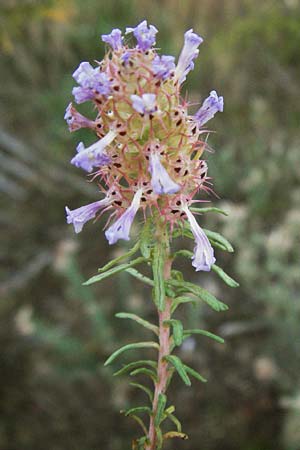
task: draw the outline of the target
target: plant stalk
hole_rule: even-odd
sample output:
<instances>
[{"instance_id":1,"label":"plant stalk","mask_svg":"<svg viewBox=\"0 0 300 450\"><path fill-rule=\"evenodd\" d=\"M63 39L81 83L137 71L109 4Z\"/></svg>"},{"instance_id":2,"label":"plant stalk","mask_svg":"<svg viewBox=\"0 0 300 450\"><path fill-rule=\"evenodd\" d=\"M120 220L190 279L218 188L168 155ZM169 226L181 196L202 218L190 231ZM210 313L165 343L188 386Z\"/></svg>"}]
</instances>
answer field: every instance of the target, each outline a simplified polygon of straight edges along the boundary
<instances>
[{"instance_id":1,"label":"plant stalk","mask_svg":"<svg viewBox=\"0 0 300 450\"><path fill-rule=\"evenodd\" d=\"M165 359L166 356L170 354L170 326L163 323L171 319L171 310L172 302L171 298L165 297L165 306L163 311L161 311L157 308L159 324L159 347L157 371L157 381L155 384L153 401L152 406L152 414L150 420L148 435L148 442L144 450L157 450L158 439L157 432L155 425L155 421L159 396L161 394L165 394L168 384L170 374L168 370L168 363ZM172 258L170 257L169 244L168 238L164 234L165 240L162 244L162 234L156 238L161 241L156 245L165 245L163 276L165 280L169 279L171 275Z\"/></svg>"}]
</instances>

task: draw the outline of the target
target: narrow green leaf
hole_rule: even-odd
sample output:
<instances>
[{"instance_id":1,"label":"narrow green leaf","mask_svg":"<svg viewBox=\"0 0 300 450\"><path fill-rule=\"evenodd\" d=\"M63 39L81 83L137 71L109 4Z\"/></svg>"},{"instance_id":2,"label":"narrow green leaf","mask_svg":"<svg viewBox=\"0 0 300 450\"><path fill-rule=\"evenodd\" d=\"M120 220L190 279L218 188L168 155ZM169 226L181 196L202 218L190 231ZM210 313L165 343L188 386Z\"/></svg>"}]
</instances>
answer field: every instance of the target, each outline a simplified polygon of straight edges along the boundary
<instances>
[{"instance_id":1,"label":"narrow green leaf","mask_svg":"<svg viewBox=\"0 0 300 450\"><path fill-rule=\"evenodd\" d=\"M171 273L171 277L176 280L180 280L179 281L183 280L183 276L182 272L174 269L172 269Z\"/></svg>"},{"instance_id":2,"label":"narrow green leaf","mask_svg":"<svg viewBox=\"0 0 300 450\"><path fill-rule=\"evenodd\" d=\"M186 336L194 334L199 334L210 338L220 343L224 343L225 342L223 338L205 330L197 329L187 329L186 331L185 329L183 333L185 337Z\"/></svg>"},{"instance_id":3,"label":"narrow green leaf","mask_svg":"<svg viewBox=\"0 0 300 450\"><path fill-rule=\"evenodd\" d=\"M139 389L145 392L149 398L149 399L152 404L153 400L153 394L149 388L145 387L145 386L138 383L132 382L131 381L130 385Z\"/></svg>"},{"instance_id":4,"label":"narrow green leaf","mask_svg":"<svg viewBox=\"0 0 300 450\"><path fill-rule=\"evenodd\" d=\"M98 275L96 275L90 278L90 279L83 283L83 285L89 285L102 280L122 271L123 271L133 266L141 263L146 261L147 260L143 257L139 257L127 263L122 264L116 267L110 269L105 272Z\"/></svg>"},{"instance_id":5,"label":"narrow green leaf","mask_svg":"<svg viewBox=\"0 0 300 450\"><path fill-rule=\"evenodd\" d=\"M204 377L199 374L198 372L186 365L184 365L184 368L186 372L187 372L195 378L200 381L206 383L207 381Z\"/></svg>"},{"instance_id":6,"label":"narrow green leaf","mask_svg":"<svg viewBox=\"0 0 300 450\"><path fill-rule=\"evenodd\" d=\"M139 406L141 407L137 407L131 408L127 410L121 411L124 412L125 416L131 416L133 414L135 415L137 413L145 413L149 414L150 417L151 415L151 409L149 407L143 406Z\"/></svg>"},{"instance_id":7,"label":"narrow green leaf","mask_svg":"<svg viewBox=\"0 0 300 450\"><path fill-rule=\"evenodd\" d=\"M175 409L174 405L170 405L167 409L166 407L165 413L168 414L172 414L175 410Z\"/></svg>"},{"instance_id":8,"label":"narrow green leaf","mask_svg":"<svg viewBox=\"0 0 300 450\"><path fill-rule=\"evenodd\" d=\"M165 357L166 360L173 365L176 370L183 381L187 386L191 386L191 382L186 372L184 364L181 361L177 356L173 355L169 355Z\"/></svg>"},{"instance_id":9,"label":"narrow green leaf","mask_svg":"<svg viewBox=\"0 0 300 450\"><path fill-rule=\"evenodd\" d=\"M176 346L180 346L183 340L183 326L180 320L172 319L170 320L168 320L164 321L164 324L167 324L172 326L173 332L173 336L174 342Z\"/></svg>"},{"instance_id":10,"label":"narrow green leaf","mask_svg":"<svg viewBox=\"0 0 300 450\"><path fill-rule=\"evenodd\" d=\"M234 250L230 242L224 237L220 234L206 229L203 229L209 240L212 240L219 243L226 248L227 251L232 253Z\"/></svg>"},{"instance_id":11,"label":"narrow green leaf","mask_svg":"<svg viewBox=\"0 0 300 450\"><path fill-rule=\"evenodd\" d=\"M142 419L139 417L133 414L131 414L130 417L136 421L141 427L145 435L147 435L148 432L146 427Z\"/></svg>"},{"instance_id":12,"label":"narrow green leaf","mask_svg":"<svg viewBox=\"0 0 300 450\"><path fill-rule=\"evenodd\" d=\"M153 261L153 267L154 289L154 296L155 302L159 310L159 311L163 311L165 307L165 294L164 275L163 270L164 272L164 253L162 244L158 242L154 248Z\"/></svg>"},{"instance_id":13,"label":"narrow green leaf","mask_svg":"<svg viewBox=\"0 0 300 450\"><path fill-rule=\"evenodd\" d=\"M157 363L153 361L149 360L138 360L125 365L123 367L113 374L113 376L118 376L130 371L135 368L139 366L148 365L154 368L155 370L157 367Z\"/></svg>"},{"instance_id":14,"label":"narrow green leaf","mask_svg":"<svg viewBox=\"0 0 300 450\"><path fill-rule=\"evenodd\" d=\"M220 267L215 264L212 265L212 270L216 273L217 273L220 278L229 286L234 288L239 286L239 283L237 282L232 278Z\"/></svg>"},{"instance_id":15,"label":"narrow green leaf","mask_svg":"<svg viewBox=\"0 0 300 450\"><path fill-rule=\"evenodd\" d=\"M159 427L155 427L156 435L156 450L161 450L163 445L163 437L161 429Z\"/></svg>"},{"instance_id":16,"label":"narrow green leaf","mask_svg":"<svg viewBox=\"0 0 300 450\"><path fill-rule=\"evenodd\" d=\"M122 353L128 350L140 348L154 348L158 350L159 350L159 345L155 342L150 342L152 341L148 342L140 342L136 343L128 344L122 347L117 350L105 361L104 366L108 365L113 361Z\"/></svg>"},{"instance_id":17,"label":"narrow green leaf","mask_svg":"<svg viewBox=\"0 0 300 450\"><path fill-rule=\"evenodd\" d=\"M168 280L168 284L179 288L187 292L191 293L202 300L206 303L213 309L216 311L224 311L228 309L227 305L220 301L212 294L201 287L192 283L184 281L181 282L176 280Z\"/></svg>"},{"instance_id":18,"label":"narrow green leaf","mask_svg":"<svg viewBox=\"0 0 300 450\"><path fill-rule=\"evenodd\" d=\"M141 367L143 368L138 368L130 372L130 376L135 376L141 374L148 376L152 379L155 384L157 381L157 377L156 372L155 372L150 369L145 368Z\"/></svg>"},{"instance_id":19,"label":"narrow green leaf","mask_svg":"<svg viewBox=\"0 0 300 450\"><path fill-rule=\"evenodd\" d=\"M152 287L154 286L154 284L153 280L152 280L135 269L133 268L129 268L125 270L127 272L134 277L146 284Z\"/></svg>"},{"instance_id":20,"label":"narrow green leaf","mask_svg":"<svg viewBox=\"0 0 300 450\"><path fill-rule=\"evenodd\" d=\"M159 328L155 325L143 319L137 315L136 314L120 312L115 315L116 317L125 319L129 319L134 321L158 335L159 331Z\"/></svg>"},{"instance_id":21,"label":"narrow green leaf","mask_svg":"<svg viewBox=\"0 0 300 450\"><path fill-rule=\"evenodd\" d=\"M174 256L176 257L177 256L182 256L190 259L191 258L193 257L193 252L192 252L188 250L183 249L178 251L177 251Z\"/></svg>"},{"instance_id":22,"label":"narrow green leaf","mask_svg":"<svg viewBox=\"0 0 300 450\"><path fill-rule=\"evenodd\" d=\"M140 249L141 253L145 258L149 259L151 254L151 250L153 234L152 229L152 222L151 218L148 218L141 232L140 237Z\"/></svg>"},{"instance_id":23,"label":"narrow green leaf","mask_svg":"<svg viewBox=\"0 0 300 450\"><path fill-rule=\"evenodd\" d=\"M228 213L221 209L216 207L207 207L201 208L195 207L191 207L189 208L191 212L202 213L212 212L216 212L226 216L228 216Z\"/></svg>"},{"instance_id":24,"label":"narrow green leaf","mask_svg":"<svg viewBox=\"0 0 300 450\"><path fill-rule=\"evenodd\" d=\"M158 397L158 401L156 410L155 415L154 423L155 427L158 427L160 424L163 417L163 415L167 400L167 398L165 394L160 393Z\"/></svg>"},{"instance_id":25,"label":"narrow green leaf","mask_svg":"<svg viewBox=\"0 0 300 450\"><path fill-rule=\"evenodd\" d=\"M178 296L180 297L176 297L172 302L172 306L171 311L173 315L174 312L180 304L185 303L191 303L196 304L197 300L195 298L184 296Z\"/></svg>"},{"instance_id":26,"label":"narrow green leaf","mask_svg":"<svg viewBox=\"0 0 300 450\"><path fill-rule=\"evenodd\" d=\"M172 414L167 414L167 418L171 420L175 425L177 430L177 432L181 433L182 429L182 426L180 422L176 416Z\"/></svg>"},{"instance_id":27,"label":"narrow green leaf","mask_svg":"<svg viewBox=\"0 0 300 450\"><path fill-rule=\"evenodd\" d=\"M129 251L114 259L110 261L105 265L101 268L98 269L98 272L104 272L108 270L117 264L125 259L126 259L134 254L139 250L140 246L140 241L137 241L137 242Z\"/></svg>"}]
</instances>

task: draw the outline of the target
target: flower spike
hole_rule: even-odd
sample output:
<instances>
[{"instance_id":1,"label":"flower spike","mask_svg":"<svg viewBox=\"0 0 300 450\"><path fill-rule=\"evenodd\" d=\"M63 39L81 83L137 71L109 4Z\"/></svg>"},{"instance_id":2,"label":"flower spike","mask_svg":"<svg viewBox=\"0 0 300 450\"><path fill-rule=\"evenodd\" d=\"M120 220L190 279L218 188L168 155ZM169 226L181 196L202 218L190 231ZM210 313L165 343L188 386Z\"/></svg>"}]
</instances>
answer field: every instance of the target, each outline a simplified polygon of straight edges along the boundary
<instances>
[{"instance_id":1,"label":"flower spike","mask_svg":"<svg viewBox=\"0 0 300 450\"><path fill-rule=\"evenodd\" d=\"M119 239L128 240L130 239L129 235L131 226L135 216L140 206L140 202L142 194L142 189L139 189L135 194L133 198L132 202L130 206L115 223L106 230L105 235L110 245L116 243Z\"/></svg>"},{"instance_id":2,"label":"flower spike","mask_svg":"<svg viewBox=\"0 0 300 450\"><path fill-rule=\"evenodd\" d=\"M206 122L213 118L217 111L223 112L224 103L223 98L222 96L218 97L217 93L214 89L214 91L211 91L209 97L205 99L202 105L198 111L196 113L194 117L197 122L199 127L203 126Z\"/></svg>"},{"instance_id":3,"label":"flower spike","mask_svg":"<svg viewBox=\"0 0 300 450\"><path fill-rule=\"evenodd\" d=\"M214 256L214 252L212 247L205 233L198 224L193 215L190 211L186 205L185 205L183 209L187 216L195 241L196 245L194 249L194 255L192 259L193 260L192 264L196 271L210 271L212 266L216 260Z\"/></svg>"}]
</instances>

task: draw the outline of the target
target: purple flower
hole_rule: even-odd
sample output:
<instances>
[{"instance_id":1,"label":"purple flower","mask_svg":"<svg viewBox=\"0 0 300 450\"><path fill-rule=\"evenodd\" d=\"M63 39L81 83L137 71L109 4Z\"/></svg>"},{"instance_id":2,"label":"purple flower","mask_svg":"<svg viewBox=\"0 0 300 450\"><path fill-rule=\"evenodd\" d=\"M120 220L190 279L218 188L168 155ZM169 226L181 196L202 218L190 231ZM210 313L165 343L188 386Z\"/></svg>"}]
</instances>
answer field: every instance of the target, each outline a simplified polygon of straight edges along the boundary
<instances>
[{"instance_id":1,"label":"purple flower","mask_svg":"<svg viewBox=\"0 0 300 450\"><path fill-rule=\"evenodd\" d=\"M86 222L94 218L95 218L97 212L101 209L109 205L109 198L104 198L103 200L92 203L78 208L74 210L70 210L67 206L65 208L67 215L67 224L73 224L76 233L82 232L81 231Z\"/></svg>"},{"instance_id":2,"label":"purple flower","mask_svg":"<svg viewBox=\"0 0 300 450\"><path fill-rule=\"evenodd\" d=\"M141 114L149 114L153 113L158 110L157 109L156 100L156 95L147 93L141 96L135 95L131 95L132 105L135 110Z\"/></svg>"},{"instance_id":3,"label":"purple flower","mask_svg":"<svg viewBox=\"0 0 300 450\"><path fill-rule=\"evenodd\" d=\"M108 44L112 47L113 50L117 50L121 48L123 39L120 29L113 29L111 33L106 35L102 35L102 41Z\"/></svg>"},{"instance_id":4,"label":"purple flower","mask_svg":"<svg viewBox=\"0 0 300 450\"><path fill-rule=\"evenodd\" d=\"M110 82L108 77L106 73L101 72L99 67L94 68L87 62L82 62L73 74L73 77L77 82L80 86L74 87L71 93L74 95L76 103L82 103L86 101L94 98L96 93L107 96L110 92Z\"/></svg>"},{"instance_id":5,"label":"purple flower","mask_svg":"<svg viewBox=\"0 0 300 450\"><path fill-rule=\"evenodd\" d=\"M126 34L133 32L134 35L137 40L138 45L137 45L141 50L146 51L150 48L155 44L156 40L155 36L158 31L152 24L148 27L146 19L134 28L128 27L126 29Z\"/></svg>"},{"instance_id":6,"label":"purple flower","mask_svg":"<svg viewBox=\"0 0 300 450\"><path fill-rule=\"evenodd\" d=\"M194 249L194 255L192 258L193 262L192 264L196 269L196 271L210 271L212 266L216 260L214 256L214 252L212 247L205 233L198 224L193 215L189 210L186 205L183 209L187 216L193 234L195 239L196 245Z\"/></svg>"},{"instance_id":7,"label":"purple flower","mask_svg":"<svg viewBox=\"0 0 300 450\"><path fill-rule=\"evenodd\" d=\"M177 192L181 187L171 179L168 173L160 161L160 156L156 153L151 153L150 156L149 172L150 172L152 177L151 180L151 184L153 189L156 194L173 194Z\"/></svg>"},{"instance_id":8,"label":"purple flower","mask_svg":"<svg viewBox=\"0 0 300 450\"><path fill-rule=\"evenodd\" d=\"M175 68L175 62L174 64L175 59L173 56L165 55L160 56L158 55L157 54L153 60L152 66L154 75L163 80L164 80L169 77L172 72L174 72Z\"/></svg>"},{"instance_id":9,"label":"purple flower","mask_svg":"<svg viewBox=\"0 0 300 450\"><path fill-rule=\"evenodd\" d=\"M195 33L194 33L192 28L185 33L184 38L184 45L180 54L175 72L175 75L178 80L180 84L185 81L186 77L190 70L193 70L194 66L193 60L198 56L199 52L198 47L203 41L203 39Z\"/></svg>"},{"instance_id":10,"label":"purple flower","mask_svg":"<svg viewBox=\"0 0 300 450\"><path fill-rule=\"evenodd\" d=\"M64 117L68 125L70 132L76 131L77 130L81 128L93 128L95 124L92 120L87 119L86 117L82 115L73 107L72 103L70 103L66 109L66 111Z\"/></svg>"},{"instance_id":11,"label":"purple flower","mask_svg":"<svg viewBox=\"0 0 300 450\"><path fill-rule=\"evenodd\" d=\"M209 97L205 99L202 105L198 111L196 113L194 117L196 121L197 121L199 126L201 126L214 117L215 113L219 111L222 112L223 110L224 103L223 98L221 95L219 98L216 91L211 91Z\"/></svg>"},{"instance_id":12,"label":"purple flower","mask_svg":"<svg viewBox=\"0 0 300 450\"><path fill-rule=\"evenodd\" d=\"M79 143L76 149L78 153L75 155L71 161L71 164L88 172L92 171L93 167L101 166L109 163L110 159L105 152L105 148L113 141L117 134L113 131L109 131L107 135L95 143L85 149L83 142Z\"/></svg>"},{"instance_id":13,"label":"purple flower","mask_svg":"<svg viewBox=\"0 0 300 450\"><path fill-rule=\"evenodd\" d=\"M117 221L106 230L105 235L110 245L116 243L120 239L128 240L130 239L129 235L131 226L135 216L138 210L140 205L140 200L142 195L142 191L140 188L135 194L133 198L132 202L129 208L121 215Z\"/></svg>"}]
</instances>

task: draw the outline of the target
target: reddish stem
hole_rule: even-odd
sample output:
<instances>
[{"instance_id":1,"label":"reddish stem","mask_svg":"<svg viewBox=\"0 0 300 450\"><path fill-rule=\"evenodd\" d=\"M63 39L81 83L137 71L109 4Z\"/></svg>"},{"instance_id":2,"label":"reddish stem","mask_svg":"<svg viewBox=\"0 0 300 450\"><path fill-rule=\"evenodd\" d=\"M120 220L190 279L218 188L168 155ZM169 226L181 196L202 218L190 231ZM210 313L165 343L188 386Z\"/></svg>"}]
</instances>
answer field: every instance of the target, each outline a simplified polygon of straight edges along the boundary
<instances>
[{"instance_id":1,"label":"reddish stem","mask_svg":"<svg viewBox=\"0 0 300 450\"><path fill-rule=\"evenodd\" d=\"M159 348L157 372L157 382L155 383L155 387L152 408L152 413L149 426L148 437L149 442L145 448L145 450L156 450L157 434L154 426L156 414L159 394L164 394L167 388L169 375L168 370L168 362L163 358L170 354L170 329L169 325L164 325L164 321L170 320L171 316L171 308L172 302L170 298L166 297L165 302L165 308L163 312L158 310L159 324ZM165 262L164 269L164 278L169 279L171 275L172 260L168 258Z\"/></svg>"}]
</instances>

